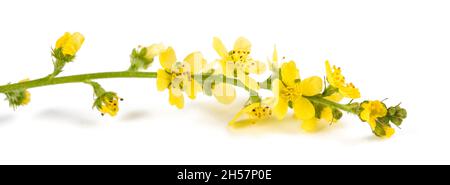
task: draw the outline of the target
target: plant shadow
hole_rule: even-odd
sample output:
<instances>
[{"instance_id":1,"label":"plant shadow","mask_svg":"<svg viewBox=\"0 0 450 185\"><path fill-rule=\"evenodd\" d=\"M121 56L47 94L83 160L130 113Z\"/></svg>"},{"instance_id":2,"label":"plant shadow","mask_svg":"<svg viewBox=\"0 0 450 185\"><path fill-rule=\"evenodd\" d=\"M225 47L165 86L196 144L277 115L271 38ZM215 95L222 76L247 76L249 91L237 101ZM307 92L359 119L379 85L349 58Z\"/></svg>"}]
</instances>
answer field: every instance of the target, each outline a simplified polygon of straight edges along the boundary
<instances>
[{"instance_id":1,"label":"plant shadow","mask_svg":"<svg viewBox=\"0 0 450 185\"><path fill-rule=\"evenodd\" d=\"M15 118L12 114L7 114L5 115L0 115L0 125L4 125L6 124Z\"/></svg>"},{"instance_id":2,"label":"plant shadow","mask_svg":"<svg viewBox=\"0 0 450 185\"><path fill-rule=\"evenodd\" d=\"M206 117L209 119L216 120L213 122L222 123L220 127L226 127L231 134L236 135L261 135L278 133L283 134L290 134L294 135L301 134L326 134L335 130L343 128L344 126L341 122L330 124L323 121L319 121L317 128L314 132L308 132L304 131L301 127L302 122L292 116L292 112L289 112L283 120L278 120L275 118L270 118L272 119L258 121L255 123L248 122L244 116L233 125L228 125L228 123L242 108L242 104L236 103L231 104L227 105L218 106L210 103L204 102L199 102L191 105L193 109L199 109L194 111L199 111L208 112L202 117Z\"/></svg>"},{"instance_id":3,"label":"plant shadow","mask_svg":"<svg viewBox=\"0 0 450 185\"><path fill-rule=\"evenodd\" d=\"M50 108L43 111L39 113L36 117L37 118L47 120L59 121L61 122L68 123L79 126L86 127L95 125L95 123L98 123L93 119L92 119L90 115L86 114L83 112L79 112L72 110L68 110L67 108L61 109L54 108Z\"/></svg>"},{"instance_id":4,"label":"plant shadow","mask_svg":"<svg viewBox=\"0 0 450 185\"><path fill-rule=\"evenodd\" d=\"M150 113L150 111L144 110L131 110L133 111L129 111L122 116L121 116L120 120L123 121L127 122L132 121L140 120L148 117L151 116Z\"/></svg>"}]
</instances>

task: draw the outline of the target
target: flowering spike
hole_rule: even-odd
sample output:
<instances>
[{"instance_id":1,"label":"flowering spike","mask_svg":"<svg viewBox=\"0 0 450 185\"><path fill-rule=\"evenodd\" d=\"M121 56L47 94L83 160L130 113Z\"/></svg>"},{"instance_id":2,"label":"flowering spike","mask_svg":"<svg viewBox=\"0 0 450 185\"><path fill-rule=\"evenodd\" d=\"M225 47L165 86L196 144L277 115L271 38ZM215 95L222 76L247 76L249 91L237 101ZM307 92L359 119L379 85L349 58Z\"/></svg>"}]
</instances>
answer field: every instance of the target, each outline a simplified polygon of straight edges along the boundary
<instances>
[{"instance_id":1,"label":"flowering spike","mask_svg":"<svg viewBox=\"0 0 450 185\"><path fill-rule=\"evenodd\" d=\"M230 104L236 101L237 90L236 86L248 91L248 97L242 108L229 123L232 126L237 126L241 123L253 123L271 118L273 114L279 121L289 115L289 109L293 109L293 117L301 122L300 128L308 132L317 131L322 121L332 125L340 120L344 113L358 115L361 121L368 123L373 134L379 137L390 138L395 132L394 125L400 128L407 116L407 110L399 105L387 107L383 100L367 100L360 102L356 100L361 97L359 89L345 78L340 67L332 66L328 61L324 62L326 74L323 80L320 76L301 77L299 69L294 61L285 62L285 57L279 58L276 46L268 59L267 65L252 57L252 43L244 37L237 38L232 50L228 50L219 38L213 38L213 49L218 53L218 59L208 62L199 51L190 52L184 59L177 58L174 48L155 43L146 47L139 46L133 49L130 56L130 65L128 70L116 72L106 72L57 77L67 63L72 62L84 41L84 36L78 32L72 33L67 32L57 40L52 52L54 66L53 73L45 77L32 80L24 80L17 83L0 86L0 93L6 94L6 99L13 108L26 105L30 102L29 88L68 83L85 83L91 85L94 91L94 99L93 108L97 109L103 117L106 114L113 116L117 115L119 108L119 102L124 100L114 92L107 91L98 83L91 80L106 78L156 78L156 87L158 91L169 90L168 100L169 104L181 109L185 107L185 95L190 99L195 100L202 91L205 96L214 96L221 104ZM159 60L160 68L155 72L140 72L150 67L155 60ZM270 73L268 78L261 82L257 81L255 75L260 75L266 73ZM273 94L266 98L260 90L268 90ZM345 98L347 103L339 103Z\"/></svg>"}]
</instances>

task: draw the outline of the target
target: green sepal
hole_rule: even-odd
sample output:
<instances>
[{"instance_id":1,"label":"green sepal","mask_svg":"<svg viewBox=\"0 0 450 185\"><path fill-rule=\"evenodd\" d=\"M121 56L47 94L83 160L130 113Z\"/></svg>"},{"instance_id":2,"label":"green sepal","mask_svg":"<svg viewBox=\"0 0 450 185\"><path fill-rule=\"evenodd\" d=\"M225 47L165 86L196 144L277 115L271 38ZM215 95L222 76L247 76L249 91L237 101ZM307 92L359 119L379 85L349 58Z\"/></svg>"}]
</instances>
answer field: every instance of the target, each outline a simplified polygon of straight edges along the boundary
<instances>
[{"instance_id":1,"label":"green sepal","mask_svg":"<svg viewBox=\"0 0 450 185\"><path fill-rule=\"evenodd\" d=\"M392 117L391 116L390 121L397 126L400 126L402 123L403 119L396 117Z\"/></svg>"},{"instance_id":2,"label":"green sepal","mask_svg":"<svg viewBox=\"0 0 450 185\"><path fill-rule=\"evenodd\" d=\"M6 99L9 103L9 106L15 110L17 107L22 106L22 104L26 97L26 90L24 89L20 89L16 90L3 93L6 95L5 101Z\"/></svg>"},{"instance_id":3,"label":"green sepal","mask_svg":"<svg viewBox=\"0 0 450 185\"><path fill-rule=\"evenodd\" d=\"M339 89L333 86L330 85L326 87L322 93L322 96L325 97L330 96L337 92L338 92Z\"/></svg>"},{"instance_id":4,"label":"green sepal","mask_svg":"<svg viewBox=\"0 0 450 185\"><path fill-rule=\"evenodd\" d=\"M62 72L64 67L66 64L67 63L72 62L75 58L75 56L69 55L64 55L61 48L55 48L57 49L52 49L52 55L54 59L53 62L54 67L53 71L49 76L48 74L48 78L53 78L55 77Z\"/></svg>"},{"instance_id":5,"label":"green sepal","mask_svg":"<svg viewBox=\"0 0 450 185\"><path fill-rule=\"evenodd\" d=\"M385 136L386 134L386 133L381 124L376 124L376 126L374 130L372 131L376 136L381 137Z\"/></svg>"},{"instance_id":6,"label":"green sepal","mask_svg":"<svg viewBox=\"0 0 450 185\"><path fill-rule=\"evenodd\" d=\"M145 57L147 53L147 48L143 47L144 48L134 48L131 53L130 56L130 66L128 70L131 71L137 71L141 69L146 69L153 63L154 59L155 58L150 58L150 59Z\"/></svg>"},{"instance_id":7,"label":"green sepal","mask_svg":"<svg viewBox=\"0 0 450 185\"><path fill-rule=\"evenodd\" d=\"M333 118L333 119L338 120L340 120L341 119L343 115L342 111L341 111L338 109L333 108L332 110Z\"/></svg>"}]
</instances>

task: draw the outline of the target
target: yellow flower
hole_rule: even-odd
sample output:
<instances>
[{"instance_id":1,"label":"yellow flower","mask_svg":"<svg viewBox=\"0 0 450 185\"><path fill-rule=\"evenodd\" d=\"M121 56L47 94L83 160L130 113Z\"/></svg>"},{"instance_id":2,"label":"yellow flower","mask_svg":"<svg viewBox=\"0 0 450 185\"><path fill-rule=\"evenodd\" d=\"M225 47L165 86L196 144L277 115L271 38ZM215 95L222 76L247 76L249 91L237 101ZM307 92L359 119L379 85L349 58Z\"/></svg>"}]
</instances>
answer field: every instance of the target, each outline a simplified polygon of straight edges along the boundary
<instances>
[{"instance_id":1,"label":"yellow flower","mask_svg":"<svg viewBox=\"0 0 450 185\"><path fill-rule=\"evenodd\" d=\"M167 89L169 90L169 103L175 106L180 109L184 107L184 97L182 93L184 90L190 99L195 99L197 92L201 91L202 87L196 80L193 76L195 74L201 73L203 69L206 64L206 60L205 60L200 52L194 52L188 55L182 62L178 62L176 57L175 52L171 46L168 49L162 52L159 56L160 63L163 68L157 71L157 89L160 91Z\"/></svg>"},{"instance_id":2,"label":"yellow flower","mask_svg":"<svg viewBox=\"0 0 450 185\"><path fill-rule=\"evenodd\" d=\"M101 103L100 107L98 109L101 113L102 115L107 114L114 117L115 115L116 117L118 110L119 112L118 101L120 98L114 93L106 92L101 98L100 96Z\"/></svg>"},{"instance_id":3,"label":"yellow flower","mask_svg":"<svg viewBox=\"0 0 450 185\"><path fill-rule=\"evenodd\" d=\"M246 106L238 112L235 116L229 123L230 126L236 126L237 121L241 116L247 115L248 117L249 118L238 122L242 124L248 123L252 123L253 124L257 122L255 121L265 120L270 118L272 114L272 110L273 98L267 98L262 101L263 102L258 102L252 103Z\"/></svg>"},{"instance_id":4,"label":"yellow flower","mask_svg":"<svg viewBox=\"0 0 450 185\"><path fill-rule=\"evenodd\" d=\"M61 49L63 54L66 55L74 56L76 53L80 48L84 41L84 36L78 32L71 34L68 32L66 32L63 36L58 39L56 43L56 49Z\"/></svg>"},{"instance_id":5,"label":"yellow flower","mask_svg":"<svg viewBox=\"0 0 450 185\"><path fill-rule=\"evenodd\" d=\"M360 118L364 121L368 122L372 130L375 130L375 128L377 124L377 119L382 117L386 116L387 112L386 106L380 101L378 100L374 100L376 101L370 101L364 102L360 105L363 109L360 114Z\"/></svg>"},{"instance_id":6,"label":"yellow flower","mask_svg":"<svg viewBox=\"0 0 450 185\"><path fill-rule=\"evenodd\" d=\"M278 119L282 119L286 114L288 109L289 103L292 103L293 109L294 109L295 117L304 120L308 120L314 118L315 114L315 109L312 103L307 99L303 96L313 96L321 93L322 89L322 79L316 76L310 77L300 81L299 71L296 67L295 62L292 61L287 63L283 63L281 67L281 80L276 78L273 82L273 89L276 100L273 112Z\"/></svg>"},{"instance_id":7,"label":"yellow flower","mask_svg":"<svg viewBox=\"0 0 450 185\"><path fill-rule=\"evenodd\" d=\"M332 69L328 60L325 62L326 68L326 78L329 84L334 87L339 89L339 93L340 93L345 97L353 99L360 98L360 94L359 89L355 87L352 83L346 83L345 78L341 73L341 68L335 67L334 65Z\"/></svg>"},{"instance_id":8,"label":"yellow flower","mask_svg":"<svg viewBox=\"0 0 450 185\"><path fill-rule=\"evenodd\" d=\"M230 77L236 77L242 82L249 88L253 90L258 90L259 86L257 82L253 79L248 76L248 74L259 74L263 73L266 69L266 67L264 63L255 60L250 57L251 49L251 43L247 39L243 37L239 37L235 42L233 50L228 51L222 42L219 38L215 37L213 40L213 46L214 48L221 58L219 61L221 65L223 74Z\"/></svg>"}]
</instances>

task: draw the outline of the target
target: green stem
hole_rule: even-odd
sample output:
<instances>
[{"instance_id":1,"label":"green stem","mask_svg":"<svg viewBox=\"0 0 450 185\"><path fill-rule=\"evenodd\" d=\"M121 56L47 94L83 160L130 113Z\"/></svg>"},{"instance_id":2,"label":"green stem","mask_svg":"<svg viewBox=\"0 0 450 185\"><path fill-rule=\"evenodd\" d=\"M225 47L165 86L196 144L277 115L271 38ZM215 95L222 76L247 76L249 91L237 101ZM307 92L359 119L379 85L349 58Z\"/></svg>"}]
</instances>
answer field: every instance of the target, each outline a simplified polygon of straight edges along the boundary
<instances>
[{"instance_id":1,"label":"green stem","mask_svg":"<svg viewBox=\"0 0 450 185\"><path fill-rule=\"evenodd\" d=\"M38 87L53 85L69 83L75 83L84 82L88 80L98 79L115 78L156 78L156 72L140 72L122 71L117 72L105 72L85 74L76 75L60 77L52 78L47 77L29 81L11 84L0 86L0 93L3 93L20 89L28 89Z\"/></svg>"},{"instance_id":2,"label":"green stem","mask_svg":"<svg viewBox=\"0 0 450 185\"><path fill-rule=\"evenodd\" d=\"M16 90L23 89L28 89L38 87L46 86L69 83L78 83L96 79L117 78L156 78L157 75L156 72L146 72L124 71L120 71L116 72L105 72L85 74L76 75L60 77L52 78L46 77L30 81L22 82L0 86L0 93L4 93ZM355 111L349 106L345 104L341 104L331 101L319 96L314 96L312 97L304 97L309 100L316 103L335 108L352 113ZM217 75L205 74L207 75L202 75L201 79L204 80L207 78L221 79L223 82L231 84L245 89L251 93L257 95L257 92L254 91L245 86L246 85L236 79L226 77L222 75ZM262 88L270 90L272 86L262 86Z\"/></svg>"},{"instance_id":3,"label":"green stem","mask_svg":"<svg viewBox=\"0 0 450 185\"><path fill-rule=\"evenodd\" d=\"M351 113L355 113L353 109L349 106L345 104L342 104L331 101L324 98L320 96L313 96L309 97L304 97L311 101L316 103L324 105L330 107L340 109L347 112Z\"/></svg>"}]
</instances>

